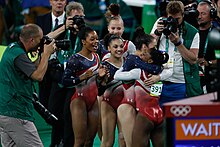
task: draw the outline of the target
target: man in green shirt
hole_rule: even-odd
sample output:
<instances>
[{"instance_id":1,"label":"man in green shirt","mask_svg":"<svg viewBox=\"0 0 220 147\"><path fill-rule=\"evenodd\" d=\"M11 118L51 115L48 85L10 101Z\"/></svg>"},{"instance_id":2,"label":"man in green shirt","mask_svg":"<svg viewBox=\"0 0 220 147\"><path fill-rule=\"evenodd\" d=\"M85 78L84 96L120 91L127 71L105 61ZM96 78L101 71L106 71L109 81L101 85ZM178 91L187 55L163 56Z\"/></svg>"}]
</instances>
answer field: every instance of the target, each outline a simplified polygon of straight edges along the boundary
<instances>
[{"instance_id":1,"label":"man in green shirt","mask_svg":"<svg viewBox=\"0 0 220 147\"><path fill-rule=\"evenodd\" d=\"M40 147L43 146L38 134L35 126L33 122L34 121L33 114L34 108L32 103L33 95L32 87L34 81L41 81L43 78L47 68L50 55L54 52L56 47L53 40L49 45L44 44L44 51L42 55L38 65L34 63L29 59L27 54L32 51L36 51L39 49L43 35L43 33L40 27L34 24L28 24L23 27L19 39L19 41L11 44L7 47L2 57L0 64L0 116L0 122L2 146L36 146Z\"/></svg>"}]
</instances>

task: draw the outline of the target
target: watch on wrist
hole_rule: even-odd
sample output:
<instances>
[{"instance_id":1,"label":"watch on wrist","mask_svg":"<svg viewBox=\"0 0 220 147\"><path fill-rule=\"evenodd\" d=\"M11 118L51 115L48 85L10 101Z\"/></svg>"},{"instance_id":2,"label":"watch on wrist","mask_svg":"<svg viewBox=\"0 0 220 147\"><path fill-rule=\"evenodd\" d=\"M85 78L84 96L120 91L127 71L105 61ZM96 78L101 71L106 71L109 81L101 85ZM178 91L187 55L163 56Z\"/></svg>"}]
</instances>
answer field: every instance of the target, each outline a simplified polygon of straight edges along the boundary
<instances>
[{"instance_id":1,"label":"watch on wrist","mask_svg":"<svg viewBox=\"0 0 220 147\"><path fill-rule=\"evenodd\" d=\"M180 40L176 43L173 44L176 46L178 46L182 44L182 41Z\"/></svg>"},{"instance_id":2,"label":"watch on wrist","mask_svg":"<svg viewBox=\"0 0 220 147\"><path fill-rule=\"evenodd\" d=\"M208 61L208 64L209 66L213 64L213 62L212 61Z\"/></svg>"}]
</instances>

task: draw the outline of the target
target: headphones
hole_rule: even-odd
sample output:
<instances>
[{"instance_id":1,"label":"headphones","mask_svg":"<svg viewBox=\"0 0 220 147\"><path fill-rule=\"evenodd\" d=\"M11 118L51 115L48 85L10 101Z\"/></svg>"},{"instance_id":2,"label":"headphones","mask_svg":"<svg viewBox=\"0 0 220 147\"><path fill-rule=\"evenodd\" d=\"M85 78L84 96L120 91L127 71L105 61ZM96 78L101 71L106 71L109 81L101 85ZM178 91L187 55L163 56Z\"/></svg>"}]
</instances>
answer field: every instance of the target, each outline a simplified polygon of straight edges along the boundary
<instances>
[{"instance_id":1,"label":"headphones","mask_svg":"<svg viewBox=\"0 0 220 147\"><path fill-rule=\"evenodd\" d=\"M214 7L212 2L208 0L203 0L199 3L204 2L206 3L211 7L210 12L210 17L212 18L216 18L217 16L217 9Z\"/></svg>"}]
</instances>

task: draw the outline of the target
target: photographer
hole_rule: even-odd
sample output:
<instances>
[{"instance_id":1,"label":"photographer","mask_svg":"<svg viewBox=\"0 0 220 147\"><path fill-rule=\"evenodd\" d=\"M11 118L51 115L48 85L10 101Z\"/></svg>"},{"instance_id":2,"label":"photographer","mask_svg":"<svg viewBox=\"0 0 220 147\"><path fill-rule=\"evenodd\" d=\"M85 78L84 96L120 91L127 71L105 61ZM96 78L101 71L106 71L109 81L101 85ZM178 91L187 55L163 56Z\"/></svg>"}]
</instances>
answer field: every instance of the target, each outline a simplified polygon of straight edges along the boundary
<instances>
[{"instance_id":1,"label":"photographer","mask_svg":"<svg viewBox=\"0 0 220 147\"><path fill-rule=\"evenodd\" d=\"M153 83L160 80L163 81L163 85L162 92L160 100L161 105L166 102L182 99L188 97L194 96L202 94L202 90L200 86L199 70L198 69L197 60L199 49L199 37L198 30L183 20L184 14L184 4L180 1L170 1L167 6L166 11L168 16L170 20L162 20L158 21L157 25L157 29L153 31L158 40L158 49L164 51L168 53L170 58L166 67L161 74L153 76L147 80L147 84L151 85ZM177 22L177 29L176 26L175 22Z\"/></svg>"},{"instance_id":2,"label":"photographer","mask_svg":"<svg viewBox=\"0 0 220 147\"><path fill-rule=\"evenodd\" d=\"M44 101L46 108L48 102L48 110L52 113L58 118L58 122L52 126L51 143L51 147L61 144L68 142L74 141L69 139L66 141L67 136L73 138L71 132L63 132L72 130L71 125L71 118L69 113L70 98L73 94L74 90L69 88L62 87L60 83L61 78L65 67L66 62L70 56L79 51L76 50L79 48L79 40L77 37L77 31L84 26L84 22L83 18L84 14L84 10L83 6L79 3L75 2L70 2L66 7L66 13L60 10L59 14L66 15L66 17L61 24L59 24L53 31L46 35L50 38L56 38L56 41L61 40L67 39L71 42L69 47L61 47L61 49L54 53L50 58L48 70L43 82L40 85L40 99L42 103ZM53 21L57 11L58 11L57 6L62 4L62 6L66 4L64 0L60 0L58 1L52 0L52 13L48 14L45 16L38 19L38 20L44 29L45 24L52 24L48 21ZM69 129L63 129L67 125ZM66 143L68 144L72 144L74 143ZM50 27L52 26L47 26Z\"/></svg>"},{"instance_id":3,"label":"photographer","mask_svg":"<svg viewBox=\"0 0 220 147\"><path fill-rule=\"evenodd\" d=\"M212 84L211 84L214 80L215 79L213 75L212 76L212 71L216 69L217 65L217 60L215 57L215 49L213 46L213 44L209 43L208 38L209 33L216 27L212 25L212 21L216 18L217 18L217 11L214 7L211 1L205 0L199 3L197 8L199 15L197 21L198 19L199 28L200 40L200 44L198 58L198 62L201 68L201 71L202 69L205 71L202 71L203 73L201 76L201 83L205 94L206 92L208 93L213 92L217 90L215 86Z\"/></svg>"},{"instance_id":4,"label":"photographer","mask_svg":"<svg viewBox=\"0 0 220 147\"><path fill-rule=\"evenodd\" d=\"M44 52L42 55L42 57L37 66L28 58L27 53L34 51L38 51L43 35L43 33L40 27L34 24L28 24L23 27L20 34L19 41L11 44L7 47L3 55L2 59L0 63L0 100L0 128L2 128L1 136L2 146L18 146L22 147L27 146L31 146L44 147L41 141L36 128L33 122L34 121L33 114L34 108L32 102L33 96L33 92L32 88L33 84L33 81L40 81L42 80L47 69L48 64L48 60L51 54L55 51L56 47L53 40L49 45L44 44Z\"/></svg>"}]
</instances>

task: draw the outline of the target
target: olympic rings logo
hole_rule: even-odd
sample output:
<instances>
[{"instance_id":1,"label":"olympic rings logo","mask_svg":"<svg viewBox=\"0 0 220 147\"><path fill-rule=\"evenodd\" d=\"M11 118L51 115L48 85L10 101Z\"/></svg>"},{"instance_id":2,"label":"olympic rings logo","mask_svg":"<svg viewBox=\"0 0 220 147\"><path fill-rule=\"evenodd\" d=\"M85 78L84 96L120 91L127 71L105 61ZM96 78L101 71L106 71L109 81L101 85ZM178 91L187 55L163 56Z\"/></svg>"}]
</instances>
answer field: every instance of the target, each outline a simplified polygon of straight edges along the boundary
<instances>
[{"instance_id":1,"label":"olympic rings logo","mask_svg":"<svg viewBox=\"0 0 220 147\"><path fill-rule=\"evenodd\" d=\"M170 108L170 112L175 116L187 116L191 111L191 107L189 106L173 106Z\"/></svg>"}]
</instances>

